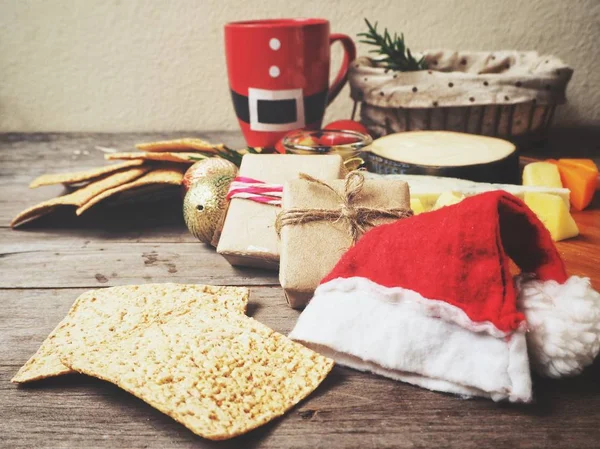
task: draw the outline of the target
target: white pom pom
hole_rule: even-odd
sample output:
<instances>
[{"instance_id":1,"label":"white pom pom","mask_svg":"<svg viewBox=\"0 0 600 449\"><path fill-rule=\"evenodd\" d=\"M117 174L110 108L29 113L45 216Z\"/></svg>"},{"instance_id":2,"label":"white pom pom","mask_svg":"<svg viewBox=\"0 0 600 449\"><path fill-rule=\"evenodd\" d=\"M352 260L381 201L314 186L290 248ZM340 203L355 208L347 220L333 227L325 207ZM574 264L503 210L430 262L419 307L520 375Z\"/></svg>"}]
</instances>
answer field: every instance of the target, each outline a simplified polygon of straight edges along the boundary
<instances>
[{"instance_id":1,"label":"white pom pom","mask_svg":"<svg viewBox=\"0 0 600 449\"><path fill-rule=\"evenodd\" d=\"M591 288L589 279L572 276L563 285L553 281L532 280L525 277L517 277L518 301L519 309L525 314L528 328L527 337L528 352L532 366L539 374L555 378L576 375L593 362L600 349L600 294Z\"/></svg>"}]
</instances>

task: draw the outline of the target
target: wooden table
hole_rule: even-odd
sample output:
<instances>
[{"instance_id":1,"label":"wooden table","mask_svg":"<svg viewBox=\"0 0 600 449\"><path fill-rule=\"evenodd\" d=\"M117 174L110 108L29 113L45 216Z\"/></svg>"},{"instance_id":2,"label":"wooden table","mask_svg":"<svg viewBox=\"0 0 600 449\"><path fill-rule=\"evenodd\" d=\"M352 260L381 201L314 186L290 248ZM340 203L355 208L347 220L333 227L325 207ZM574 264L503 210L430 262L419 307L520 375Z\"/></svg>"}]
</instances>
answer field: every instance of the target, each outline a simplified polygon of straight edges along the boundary
<instances>
[{"instance_id":1,"label":"wooden table","mask_svg":"<svg viewBox=\"0 0 600 449\"><path fill-rule=\"evenodd\" d=\"M129 149L136 142L177 135L111 135L7 134L0 137L0 447L12 448L61 447L69 448L100 447L161 448L167 447L304 448L331 448L452 447L461 448L540 447L600 448L600 362L576 378L562 381L534 378L535 404L528 405L498 404L488 400L465 400L337 366L317 391L282 418L237 439L218 443L204 440L161 413L109 383L76 375L48 380L23 389L8 382L70 308L76 297L87 289L134 283L171 282L251 286L250 315L284 334L290 331L299 313L287 307L275 273L233 268L221 257L188 234L182 222L180 204L172 202L143 207L98 211L76 221L67 213L49 217L21 230L10 230L7 222L25 207L61 193L62 187L26 188L32 178L44 172L57 172L96 166L104 155L95 146ZM572 274L591 276L595 288L600 290L600 202L598 197L592 210L574 215L583 232L579 238L558 245ZM241 146L243 142L237 133L205 133L202 137Z\"/></svg>"}]
</instances>

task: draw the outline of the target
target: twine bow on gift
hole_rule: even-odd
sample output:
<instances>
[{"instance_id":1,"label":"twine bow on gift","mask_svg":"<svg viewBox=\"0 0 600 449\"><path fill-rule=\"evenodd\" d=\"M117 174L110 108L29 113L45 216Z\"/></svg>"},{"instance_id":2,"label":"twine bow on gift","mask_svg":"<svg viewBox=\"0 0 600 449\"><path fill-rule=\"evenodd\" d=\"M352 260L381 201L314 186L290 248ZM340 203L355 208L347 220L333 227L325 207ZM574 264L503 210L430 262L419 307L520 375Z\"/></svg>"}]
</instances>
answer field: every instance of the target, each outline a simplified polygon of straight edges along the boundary
<instances>
[{"instance_id":1,"label":"twine bow on gift","mask_svg":"<svg viewBox=\"0 0 600 449\"><path fill-rule=\"evenodd\" d=\"M367 207L354 204L356 198L363 188L365 180L363 174L358 171L353 171L346 176L344 189L343 193L339 193L329 185L322 181L303 173L300 174L300 178L330 190L340 201L339 209L305 209L295 208L283 211L278 214L275 225L278 236L284 226L305 224L310 222L329 221L335 222L344 221L348 223L353 245L364 232L369 228L375 226L374 220L385 218L393 218L398 219L411 217L413 213L412 209L398 208L379 208Z\"/></svg>"}]
</instances>

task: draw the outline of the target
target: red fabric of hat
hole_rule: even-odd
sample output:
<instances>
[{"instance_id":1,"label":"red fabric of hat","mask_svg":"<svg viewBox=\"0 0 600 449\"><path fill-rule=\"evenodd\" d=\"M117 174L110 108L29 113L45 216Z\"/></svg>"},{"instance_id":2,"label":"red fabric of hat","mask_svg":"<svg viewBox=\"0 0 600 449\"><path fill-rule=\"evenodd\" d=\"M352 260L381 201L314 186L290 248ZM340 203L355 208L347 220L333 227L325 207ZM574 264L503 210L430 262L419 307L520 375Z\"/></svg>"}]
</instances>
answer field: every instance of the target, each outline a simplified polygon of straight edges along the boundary
<instances>
[{"instance_id":1,"label":"red fabric of hat","mask_svg":"<svg viewBox=\"0 0 600 449\"><path fill-rule=\"evenodd\" d=\"M336 267L322 282L289 336L334 359L340 364L437 391L516 402L531 402L532 396L531 367L544 376L561 377L575 375L591 364L600 351L600 294L593 289L589 279L566 274L564 265L547 230L530 209L519 199L501 190L470 197L455 205L372 229L344 255ZM513 277L510 273L510 258L522 269L524 275Z\"/></svg>"},{"instance_id":2,"label":"red fabric of hat","mask_svg":"<svg viewBox=\"0 0 600 449\"><path fill-rule=\"evenodd\" d=\"M526 273L534 273L538 279L565 282L567 277L564 265L549 233L538 218L521 200L503 191L495 191L467 198L456 207L447 207L411 218L375 228L363 236L359 243L345 254L332 272L323 280L322 284L337 278L363 277L385 287L400 287L418 292L424 297L443 301L462 309L473 322L491 322L498 329L505 332L515 330L524 319L523 314L517 310L515 289L509 263L509 257Z\"/></svg>"}]
</instances>

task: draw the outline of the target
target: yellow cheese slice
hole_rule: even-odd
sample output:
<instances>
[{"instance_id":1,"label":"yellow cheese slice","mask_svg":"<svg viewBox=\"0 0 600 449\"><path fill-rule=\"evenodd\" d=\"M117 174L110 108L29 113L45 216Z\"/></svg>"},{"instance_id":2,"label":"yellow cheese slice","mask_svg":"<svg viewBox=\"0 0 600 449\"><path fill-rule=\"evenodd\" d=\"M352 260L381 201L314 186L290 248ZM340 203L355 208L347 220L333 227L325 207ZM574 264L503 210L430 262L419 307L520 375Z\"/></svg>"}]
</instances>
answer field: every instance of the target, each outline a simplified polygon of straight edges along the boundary
<instances>
[{"instance_id":1,"label":"yellow cheese slice","mask_svg":"<svg viewBox=\"0 0 600 449\"><path fill-rule=\"evenodd\" d=\"M454 205L462 201L465 197L465 195L459 193L451 192L443 192L437 199L433 207L433 210L436 210L446 206Z\"/></svg>"},{"instance_id":2,"label":"yellow cheese slice","mask_svg":"<svg viewBox=\"0 0 600 449\"><path fill-rule=\"evenodd\" d=\"M401 180L405 181L409 184L411 199L419 199L426 211L431 209L435 204L439 196L445 192L452 192L456 194L461 194L467 197L488 191L503 190L516 196L522 200L526 192L551 194L560 197L568 209L570 202L570 193L569 189L564 188L537 186L526 186L510 184L502 184L480 183L462 179L421 175L394 174L384 175L366 172L365 179L388 179Z\"/></svg>"},{"instance_id":3,"label":"yellow cheese slice","mask_svg":"<svg viewBox=\"0 0 600 449\"><path fill-rule=\"evenodd\" d=\"M412 198L410 200L410 206L412 210L414 215L417 215L423 212L425 212L425 209L420 199Z\"/></svg>"},{"instance_id":4,"label":"yellow cheese slice","mask_svg":"<svg viewBox=\"0 0 600 449\"><path fill-rule=\"evenodd\" d=\"M578 228L567 207L560 197L550 194L526 192L524 195L524 201L533 211L543 223L549 231L554 241L558 241L577 236L579 232Z\"/></svg>"},{"instance_id":5,"label":"yellow cheese slice","mask_svg":"<svg viewBox=\"0 0 600 449\"><path fill-rule=\"evenodd\" d=\"M523 172L523 177L522 182L524 186L539 186L563 188L558 168L556 165L546 162L533 162L525 166Z\"/></svg>"}]
</instances>

